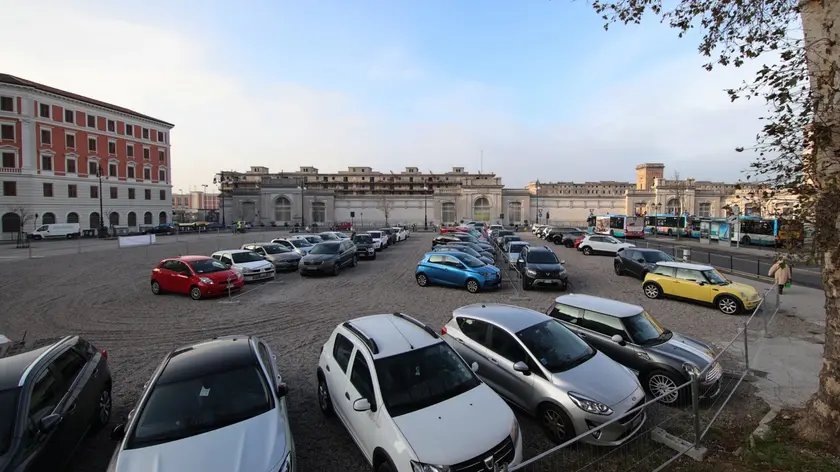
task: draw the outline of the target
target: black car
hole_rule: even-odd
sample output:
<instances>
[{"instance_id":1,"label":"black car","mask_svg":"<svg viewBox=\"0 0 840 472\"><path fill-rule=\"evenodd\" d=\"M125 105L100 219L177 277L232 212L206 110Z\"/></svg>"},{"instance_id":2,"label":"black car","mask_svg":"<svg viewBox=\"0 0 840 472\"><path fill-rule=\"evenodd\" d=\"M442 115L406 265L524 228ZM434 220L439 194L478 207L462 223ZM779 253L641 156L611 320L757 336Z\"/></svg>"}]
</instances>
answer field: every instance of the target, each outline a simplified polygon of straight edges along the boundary
<instances>
[{"instance_id":1,"label":"black car","mask_svg":"<svg viewBox=\"0 0 840 472\"><path fill-rule=\"evenodd\" d=\"M451 242L447 244L448 246L465 247L469 248L480 254L480 256L496 261L497 257L495 250L480 245L476 243L459 241L457 242Z\"/></svg>"},{"instance_id":2,"label":"black car","mask_svg":"<svg viewBox=\"0 0 840 472\"><path fill-rule=\"evenodd\" d=\"M510 230L499 230L498 232L494 233L494 241L497 246L501 247L503 239L506 236L511 236L515 235L515 232Z\"/></svg>"},{"instance_id":3,"label":"black car","mask_svg":"<svg viewBox=\"0 0 840 472\"><path fill-rule=\"evenodd\" d=\"M165 234L170 235L175 234L175 228L173 224L168 223L164 223L144 230L144 233L149 234L154 234L156 235L161 234Z\"/></svg>"},{"instance_id":4,"label":"black car","mask_svg":"<svg viewBox=\"0 0 840 472\"><path fill-rule=\"evenodd\" d=\"M10 342L0 345L0 472L23 472L60 471L64 468L88 431L104 427L110 421L112 404L111 392L112 380L107 361L107 353L97 349L79 336L69 336L61 339Z\"/></svg>"},{"instance_id":5,"label":"black car","mask_svg":"<svg viewBox=\"0 0 840 472\"><path fill-rule=\"evenodd\" d=\"M448 234L444 234L435 237L432 241L432 249L439 245L443 245L463 242L460 238L455 237Z\"/></svg>"},{"instance_id":6,"label":"black car","mask_svg":"<svg viewBox=\"0 0 840 472\"><path fill-rule=\"evenodd\" d=\"M358 258L363 258L376 259L376 255L375 248L372 236L368 234L358 234L352 237L352 243L356 245L356 253Z\"/></svg>"},{"instance_id":7,"label":"black car","mask_svg":"<svg viewBox=\"0 0 840 472\"><path fill-rule=\"evenodd\" d=\"M654 268L657 262L673 262L674 258L670 255L660 250L644 248L628 248L617 253L614 260L614 269L616 274L620 276L625 274L629 274L639 278L644 279L648 272Z\"/></svg>"},{"instance_id":8,"label":"black car","mask_svg":"<svg viewBox=\"0 0 840 472\"><path fill-rule=\"evenodd\" d=\"M516 262L516 267L521 275L523 290L530 290L534 285L558 287L561 290L565 291L568 286L568 275L563 265L564 261L560 261L552 250L546 246L541 247L535 246L525 246L519 254L519 258Z\"/></svg>"},{"instance_id":9,"label":"black car","mask_svg":"<svg viewBox=\"0 0 840 472\"><path fill-rule=\"evenodd\" d=\"M381 228L378 230L386 234L388 238L388 244L390 245L394 245L398 242L397 239L397 232L392 228Z\"/></svg>"},{"instance_id":10,"label":"black car","mask_svg":"<svg viewBox=\"0 0 840 472\"><path fill-rule=\"evenodd\" d=\"M640 306L588 295L571 294L558 297L548 313L584 339L599 351L636 373L646 391L654 397L662 397L659 402L670 405L684 404L691 399L690 388L676 389L690 380L690 373L698 374L701 397L708 398L717 396L721 390L720 379L723 374L722 366L716 361L714 351L706 344L673 332L661 326L657 320Z\"/></svg>"},{"instance_id":11,"label":"black car","mask_svg":"<svg viewBox=\"0 0 840 472\"><path fill-rule=\"evenodd\" d=\"M315 244L311 251L302 257L299 264L298 269L301 276L305 276L316 273L327 274L335 276L339 274L341 268L348 266L355 267L358 259L357 250L354 243L348 239L343 241L332 241Z\"/></svg>"},{"instance_id":12,"label":"black car","mask_svg":"<svg viewBox=\"0 0 840 472\"><path fill-rule=\"evenodd\" d=\"M576 240L587 233L581 230L570 230L562 233L561 237L554 237L550 240L557 245L562 245L568 248L573 248Z\"/></svg>"},{"instance_id":13,"label":"black car","mask_svg":"<svg viewBox=\"0 0 840 472\"><path fill-rule=\"evenodd\" d=\"M558 245L561 244L563 236L567 233L574 231L581 231L577 228L570 227L564 226L555 226L548 229L544 230L541 236L544 240L553 242Z\"/></svg>"}]
</instances>

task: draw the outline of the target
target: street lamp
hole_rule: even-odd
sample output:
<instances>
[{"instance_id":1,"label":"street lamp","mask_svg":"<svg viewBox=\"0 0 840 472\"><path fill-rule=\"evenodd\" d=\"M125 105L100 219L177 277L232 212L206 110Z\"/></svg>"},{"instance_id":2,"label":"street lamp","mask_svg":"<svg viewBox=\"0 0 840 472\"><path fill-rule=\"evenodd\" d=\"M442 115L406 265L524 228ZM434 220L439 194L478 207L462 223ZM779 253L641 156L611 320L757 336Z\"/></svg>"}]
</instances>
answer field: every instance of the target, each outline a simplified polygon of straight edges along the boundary
<instances>
[{"instance_id":1,"label":"street lamp","mask_svg":"<svg viewBox=\"0 0 840 472\"><path fill-rule=\"evenodd\" d=\"M306 188L305 181L301 179L299 187L301 191L301 227L300 225L301 230L305 230L305 192Z\"/></svg>"},{"instance_id":2,"label":"street lamp","mask_svg":"<svg viewBox=\"0 0 840 472\"><path fill-rule=\"evenodd\" d=\"M536 224L539 224L540 218L539 198L540 184L539 180L537 180L536 183L535 187L536 203Z\"/></svg>"},{"instance_id":3,"label":"street lamp","mask_svg":"<svg viewBox=\"0 0 840 472\"><path fill-rule=\"evenodd\" d=\"M230 177L225 178L225 172L221 172L218 178L214 177L213 184L219 186L219 193L218 198L220 203L220 207L222 220L222 228L226 227L226 222L224 206L224 184L232 182Z\"/></svg>"},{"instance_id":4,"label":"street lamp","mask_svg":"<svg viewBox=\"0 0 840 472\"><path fill-rule=\"evenodd\" d=\"M424 184L423 188L424 202L424 230L428 230L428 226L427 207L427 198L428 186Z\"/></svg>"},{"instance_id":5,"label":"street lamp","mask_svg":"<svg viewBox=\"0 0 840 472\"><path fill-rule=\"evenodd\" d=\"M97 168L96 173L98 180L98 189L100 209L99 224L98 233L99 238L104 238L106 233L106 229L104 225L103 193L102 184L102 180L104 172L103 169L99 163L97 163Z\"/></svg>"}]
</instances>

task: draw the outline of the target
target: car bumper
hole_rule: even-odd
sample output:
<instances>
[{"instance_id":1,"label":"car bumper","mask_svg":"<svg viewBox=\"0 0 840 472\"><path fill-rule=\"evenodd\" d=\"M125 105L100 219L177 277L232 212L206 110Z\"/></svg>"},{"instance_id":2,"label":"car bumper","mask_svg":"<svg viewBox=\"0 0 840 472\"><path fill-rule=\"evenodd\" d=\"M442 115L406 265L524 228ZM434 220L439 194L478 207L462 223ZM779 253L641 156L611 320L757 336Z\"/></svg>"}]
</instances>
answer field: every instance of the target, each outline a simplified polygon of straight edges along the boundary
<instances>
[{"instance_id":1,"label":"car bumper","mask_svg":"<svg viewBox=\"0 0 840 472\"><path fill-rule=\"evenodd\" d=\"M357 257L373 257L375 253L375 249L376 248L372 247L371 248L357 251Z\"/></svg>"},{"instance_id":2,"label":"car bumper","mask_svg":"<svg viewBox=\"0 0 840 472\"><path fill-rule=\"evenodd\" d=\"M298 272L311 274L320 273L326 274L328 273L332 273L334 269L334 265L332 264L327 265L323 264L318 265L299 265Z\"/></svg>"},{"instance_id":3,"label":"car bumper","mask_svg":"<svg viewBox=\"0 0 840 472\"><path fill-rule=\"evenodd\" d=\"M607 426L583 437L581 441L592 445L612 447L618 446L626 442L634 436L644 425L647 419L646 413L644 409L630 415L625 419L615 421ZM576 433L579 435L587 431L593 430L613 419L597 415L585 413L582 415L577 416L572 420L574 424Z\"/></svg>"},{"instance_id":4,"label":"car bumper","mask_svg":"<svg viewBox=\"0 0 840 472\"><path fill-rule=\"evenodd\" d=\"M481 284L483 288L493 288L501 286L501 274L498 274L494 277L486 277L481 280Z\"/></svg>"},{"instance_id":5,"label":"car bumper","mask_svg":"<svg viewBox=\"0 0 840 472\"><path fill-rule=\"evenodd\" d=\"M203 296L219 296L228 294L229 290L232 293L240 291L244 286L244 280L239 281L232 281L230 285L225 283L213 284L198 284Z\"/></svg>"},{"instance_id":6,"label":"car bumper","mask_svg":"<svg viewBox=\"0 0 840 472\"><path fill-rule=\"evenodd\" d=\"M755 300L743 301L744 308L749 311L752 311L756 309L760 303L761 299L757 299Z\"/></svg>"},{"instance_id":7,"label":"car bumper","mask_svg":"<svg viewBox=\"0 0 840 472\"><path fill-rule=\"evenodd\" d=\"M275 277L275 270L270 270L272 271L249 274L243 274L245 282L253 282L271 280Z\"/></svg>"},{"instance_id":8,"label":"car bumper","mask_svg":"<svg viewBox=\"0 0 840 472\"><path fill-rule=\"evenodd\" d=\"M275 261L275 270L293 270L297 268L299 264L299 258L294 260L280 261Z\"/></svg>"},{"instance_id":9,"label":"car bumper","mask_svg":"<svg viewBox=\"0 0 840 472\"><path fill-rule=\"evenodd\" d=\"M559 286L563 286L568 284L568 277L564 276L565 277L553 277L549 278L545 277L538 277L532 279L532 284L537 285Z\"/></svg>"}]
</instances>

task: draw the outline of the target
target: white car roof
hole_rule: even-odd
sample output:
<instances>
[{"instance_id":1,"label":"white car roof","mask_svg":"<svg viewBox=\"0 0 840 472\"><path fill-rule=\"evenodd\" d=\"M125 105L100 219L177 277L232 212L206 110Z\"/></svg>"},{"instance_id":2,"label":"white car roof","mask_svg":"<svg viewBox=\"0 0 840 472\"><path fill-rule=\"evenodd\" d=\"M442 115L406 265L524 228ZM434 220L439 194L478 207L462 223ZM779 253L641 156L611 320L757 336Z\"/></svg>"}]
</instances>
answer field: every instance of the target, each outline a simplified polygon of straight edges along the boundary
<instances>
[{"instance_id":1,"label":"white car roof","mask_svg":"<svg viewBox=\"0 0 840 472\"><path fill-rule=\"evenodd\" d=\"M509 246L519 245L526 246L530 246L530 243L525 241L511 241L509 244Z\"/></svg>"},{"instance_id":2,"label":"white car roof","mask_svg":"<svg viewBox=\"0 0 840 472\"><path fill-rule=\"evenodd\" d=\"M245 253L254 252L250 250L240 249L230 249L228 250L222 250L214 252L213 255L222 254L228 254Z\"/></svg>"},{"instance_id":3,"label":"white car roof","mask_svg":"<svg viewBox=\"0 0 840 472\"><path fill-rule=\"evenodd\" d=\"M640 306L626 303L610 299L582 294L570 294L560 296L555 299L555 303L560 303L571 307L598 312L617 317L623 318L637 315L645 310Z\"/></svg>"},{"instance_id":4,"label":"white car roof","mask_svg":"<svg viewBox=\"0 0 840 472\"><path fill-rule=\"evenodd\" d=\"M668 267L696 270L715 270L712 266L707 265L687 263L681 262L658 262L657 265Z\"/></svg>"},{"instance_id":5,"label":"white car roof","mask_svg":"<svg viewBox=\"0 0 840 472\"><path fill-rule=\"evenodd\" d=\"M418 349L438 343L442 341L437 335L433 335L413 323L392 314L379 314L361 317L349 321L350 325L369 338L373 340L378 350L377 354L372 352L373 359L388 357L406 352L414 349Z\"/></svg>"}]
</instances>

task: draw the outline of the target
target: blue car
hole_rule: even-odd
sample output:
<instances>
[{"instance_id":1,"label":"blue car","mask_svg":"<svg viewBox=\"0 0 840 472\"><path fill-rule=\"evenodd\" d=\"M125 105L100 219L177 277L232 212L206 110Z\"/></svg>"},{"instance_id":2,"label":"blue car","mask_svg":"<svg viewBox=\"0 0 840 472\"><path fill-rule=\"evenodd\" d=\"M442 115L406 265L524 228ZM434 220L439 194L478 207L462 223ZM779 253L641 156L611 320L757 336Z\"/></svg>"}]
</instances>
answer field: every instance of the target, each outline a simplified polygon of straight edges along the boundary
<instances>
[{"instance_id":1,"label":"blue car","mask_svg":"<svg viewBox=\"0 0 840 472\"><path fill-rule=\"evenodd\" d=\"M417 284L423 287L434 284L458 287L464 287L471 293L476 293L482 290L497 287L501 284L501 271L496 267L485 263L469 254L456 252L433 252L425 254L417 266L415 273Z\"/></svg>"},{"instance_id":2,"label":"blue car","mask_svg":"<svg viewBox=\"0 0 840 472\"><path fill-rule=\"evenodd\" d=\"M465 253L470 255L480 260L488 265L494 265L494 260L487 256L481 254L477 252L473 249L467 246L450 244L452 245L441 245L435 248L433 252L446 252Z\"/></svg>"}]
</instances>

